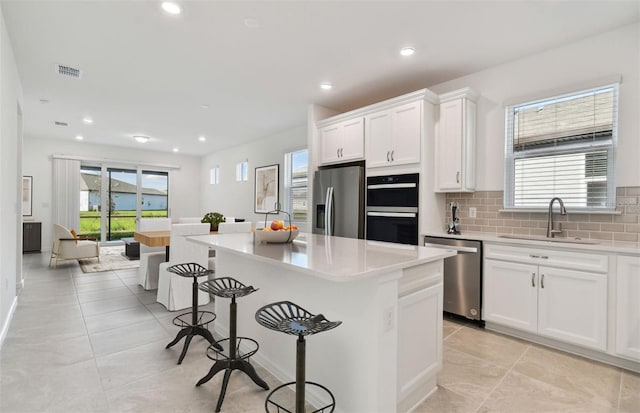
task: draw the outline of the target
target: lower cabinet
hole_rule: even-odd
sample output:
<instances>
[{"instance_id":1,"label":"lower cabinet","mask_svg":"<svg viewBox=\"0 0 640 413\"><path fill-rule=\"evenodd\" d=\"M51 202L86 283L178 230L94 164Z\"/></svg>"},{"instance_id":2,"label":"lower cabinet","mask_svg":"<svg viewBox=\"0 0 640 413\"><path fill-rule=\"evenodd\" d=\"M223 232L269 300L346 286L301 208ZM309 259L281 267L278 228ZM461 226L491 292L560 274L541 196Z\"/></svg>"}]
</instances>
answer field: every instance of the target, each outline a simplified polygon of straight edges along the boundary
<instances>
[{"instance_id":1,"label":"lower cabinet","mask_svg":"<svg viewBox=\"0 0 640 413\"><path fill-rule=\"evenodd\" d=\"M636 256L617 256L616 303L616 344L615 349L616 353L625 357L640 361L640 257Z\"/></svg>"},{"instance_id":2,"label":"lower cabinet","mask_svg":"<svg viewBox=\"0 0 640 413\"><path fill-rule=\"evenodd\" d=\"M488 258L484 260L484 320L597 350L606 350L607 328L607 273L580 271L540 264L546 259L561 260L561 253L522 249L530 257L527 263L497 260ZM506 250L496 252L503 257ZM571 253L570 259L577 258L575 253ZM494 250L488 247L489 257ZM514 247L507 247L513 252Z\"/></svg>"},{"instance_id":3,"label":"lower cabinet","mask_svg":"<svg viewBox=\"0 0 640 413\"><path fill-rule=\"evenodd\" d=\"M23 222L23 253L32 252L41 252L41 222Z\"/></svg>"}]
</instances>

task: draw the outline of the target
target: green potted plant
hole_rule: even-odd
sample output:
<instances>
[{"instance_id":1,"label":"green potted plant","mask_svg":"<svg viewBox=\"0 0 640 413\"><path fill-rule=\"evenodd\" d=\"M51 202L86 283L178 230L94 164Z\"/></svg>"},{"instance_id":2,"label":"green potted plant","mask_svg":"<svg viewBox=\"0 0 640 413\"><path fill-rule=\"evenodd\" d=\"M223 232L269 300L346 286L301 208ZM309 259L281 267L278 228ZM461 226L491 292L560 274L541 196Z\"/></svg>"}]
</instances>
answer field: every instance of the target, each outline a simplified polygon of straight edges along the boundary
<instances>
[{"instance_id":1,"label":"green potted plant","mask_svg":"<svg viewBox=\"0 0 640 413\"><path fill-rule=\"evenodd\" d=\"M201 221L203 223L209 223L210 225L210 230L213 231L217 231L218 229L219 224L224 221L224 217L222 214L215 212L210 212L206 214L205 214Z\"/></svg>"}]
</instances>

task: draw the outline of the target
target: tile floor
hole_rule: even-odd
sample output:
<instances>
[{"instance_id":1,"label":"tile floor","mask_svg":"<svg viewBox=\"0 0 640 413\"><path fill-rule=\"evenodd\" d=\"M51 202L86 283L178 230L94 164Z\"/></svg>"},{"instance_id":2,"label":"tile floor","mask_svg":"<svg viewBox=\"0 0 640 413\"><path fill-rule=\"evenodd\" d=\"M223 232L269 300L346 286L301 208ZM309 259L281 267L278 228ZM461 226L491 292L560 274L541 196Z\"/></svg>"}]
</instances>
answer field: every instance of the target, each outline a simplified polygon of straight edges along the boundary
<instances>
[{"instance_id":1,"label":"tile floor","mask_svg":"<svg viewBox=\"0 0 640 413\"><path fill-rule=\"evenodd\" d=\"M0 355L0 412L209 412L214 411L222 374L197 389L193 384L208 372L211 362L202 356L207 345L200 339L194 339L182 366L176 364L182 342L168 351L164 348L178 330L171 322L174 315L155 302L155 293L145 291L136 285L136 270L129 270L84 274L75 262L61 264L57 270L48 270L46 254L24 255L25 286ZM415 412L640 412L640 375L451 321L444 320L444 370L438 375L439 389ZM228 413L263 412L266 393L239 372L233 374L222 411ZM268 372L258 366L258 373L272 388L279 384Z\"/></svg>"}]
</instances>

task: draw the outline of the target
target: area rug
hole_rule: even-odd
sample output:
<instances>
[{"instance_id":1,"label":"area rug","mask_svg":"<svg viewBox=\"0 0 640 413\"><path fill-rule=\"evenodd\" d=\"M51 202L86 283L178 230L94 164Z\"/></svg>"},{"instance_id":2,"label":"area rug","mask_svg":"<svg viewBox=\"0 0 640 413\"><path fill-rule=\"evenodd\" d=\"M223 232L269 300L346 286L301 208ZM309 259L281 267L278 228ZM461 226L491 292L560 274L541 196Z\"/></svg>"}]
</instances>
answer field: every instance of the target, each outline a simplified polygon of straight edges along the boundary
<instances>
[{"instance_id":1,"label":"area rug","mask_svg":"<svg viewBox=\"0 0 640 413\"><path fill-rule=\"evenodd\" d=\"M139 267L139 260L129 260L124 254L124 246L116 246L112 247L100 247L100 262L95 258L84 259L78 260L82 270L85 273L91 273L127 269Z\"/></svg>"}]
</instances>

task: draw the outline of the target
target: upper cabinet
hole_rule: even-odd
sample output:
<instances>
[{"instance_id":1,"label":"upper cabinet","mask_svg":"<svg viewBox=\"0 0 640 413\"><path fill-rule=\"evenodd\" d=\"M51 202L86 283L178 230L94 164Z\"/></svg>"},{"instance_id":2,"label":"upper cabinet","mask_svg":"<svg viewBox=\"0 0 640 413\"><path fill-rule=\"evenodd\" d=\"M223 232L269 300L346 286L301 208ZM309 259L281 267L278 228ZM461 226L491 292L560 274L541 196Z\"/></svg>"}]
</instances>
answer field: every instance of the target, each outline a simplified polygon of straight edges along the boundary
<instances>
[{"instance_id":1,"label":"upper cabinet","mask_svg":"<svg viewBox=\"0 0 640 413\"><path fill-rule=\"evenodd\" d=\"M320 128L319 133L320 159L320 164L327 164L362 159L364 156L364 125L362 116L354 119L348 120L325 126Z\"/></svg>"},{"instance_id":2,"label":"upper cabinet","mask_svg":"<svg viewBox=\"0 0 640 413\"><path fill-rule=\"evenodd\" d=\"M419 163L421 159L421 147L423 120L422 101L420 100L370 114L365 117L365 133L367 168L392 166L415 163Z\"/></svg>"},{"instance_id":3,"label":"upper cabinet","mask_svg":"<svg viewBox=\"0 0 640 413\"><path fill-rule=\"evenodd\" d=\"M460 90L440 95L440 112L435 144L435 168L436 192L470 192L475 190L475 176L476 154L475 142L476 138L476 102L478 95L470 89L466 88Z\"/></svg>"}]
</instances>

